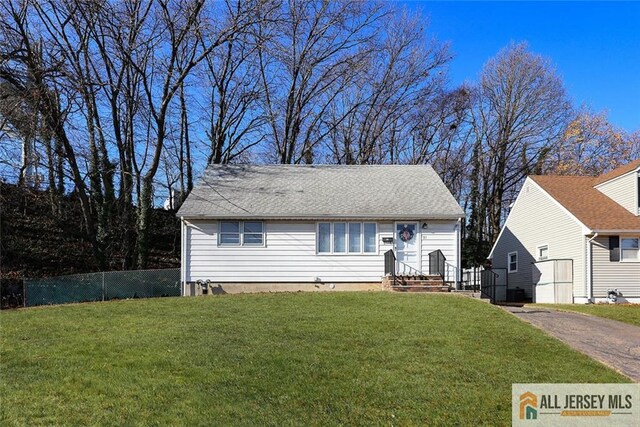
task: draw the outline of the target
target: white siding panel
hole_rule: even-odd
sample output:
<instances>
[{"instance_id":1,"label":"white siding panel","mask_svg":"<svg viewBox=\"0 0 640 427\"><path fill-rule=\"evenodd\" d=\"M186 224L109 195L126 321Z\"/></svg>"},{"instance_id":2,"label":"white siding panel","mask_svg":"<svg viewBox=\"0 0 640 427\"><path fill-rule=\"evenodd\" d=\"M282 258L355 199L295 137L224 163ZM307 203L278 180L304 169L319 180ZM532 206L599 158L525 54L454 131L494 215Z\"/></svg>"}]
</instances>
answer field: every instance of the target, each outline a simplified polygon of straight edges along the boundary
<instances>
[{"instance_id":1,"label":"white siding panel","mask_svg":"<svg viewBox=\"0 0 640 427\"><path fill-rule=\"evenodd\" d=\"M419 224L427 223L427 230L420 229L422 248L421 246L422 272L428 272L429 268L429 253L439 249L442 251L447 263L457 267L458 263L457 257L456 230L457 223L448 221L446 222L424 221Z\"/></svg>"},{"instance_id":2,"label":"white siding panel","mask_svg":"<svg viewBox=\"0 0 640 427\"><path fill-rule=\"evenodd\" d=\"M637 187L638 174L634 172L602 184L597 186L597 189L634 214L634 215L638 215L638 203L636 199L637 195Z\"/></svg>"},{"instance_id":3,"label":"white siding panel","mask_svg":"<svg viewBox=\"0 0 640 427\"><path fill-rule=\"evenodd\" d=\"M507 269L507 253L518 251L518 271L513 273L508 273L508 288L521 287L528 297L532 297L532 264L537 258L537 245L549 245L549 259L573 259L573 278L574 298L588 296L584 278L585 274L585 243L582 226L561 208L556 202L529 179L527 179L506 221L500 236L493 250L492 263L494 267Z\"/></svg>"},{"instance_id":4,"label":"white siding panel","mask_svg":"<svg viewBox=\"0 0 640 427\"><path fill-rule=\"evenodd\" d=\"M606 298L608 289L618 289L624 296L629 298L640 297L640 263L636 262L629 262L609 261L609 243L608 236L602 236L597 238L593 242L592 250L593 280L593 294L595 298Z\"/></svg>"},{"instance_id":5,"label":"white siding panel","mask_svg":"<svg viewBox=\"0 0 640 427\"><path fill-rule=\"evenodd\" d=\"M342 255L316 255L316 222L306 221L265 221L266 247L217 247L217 222L191 220L186 223L186 234L187 246L185 253L186 281L192 281L208 279L219 282L312 282L317 276L324 282L378 282L384 274L384 252L393 248L393 244L382 243L382 237L394 237L394 222L378 222L378 254ZM446 239L455 239L454 222L450 224L441 223L443 230L434 228L433 233L422 237L423 247L430 251L432 247L442 249L448 261L455 259L455 242Z\"/></svg>"}]
</instances>

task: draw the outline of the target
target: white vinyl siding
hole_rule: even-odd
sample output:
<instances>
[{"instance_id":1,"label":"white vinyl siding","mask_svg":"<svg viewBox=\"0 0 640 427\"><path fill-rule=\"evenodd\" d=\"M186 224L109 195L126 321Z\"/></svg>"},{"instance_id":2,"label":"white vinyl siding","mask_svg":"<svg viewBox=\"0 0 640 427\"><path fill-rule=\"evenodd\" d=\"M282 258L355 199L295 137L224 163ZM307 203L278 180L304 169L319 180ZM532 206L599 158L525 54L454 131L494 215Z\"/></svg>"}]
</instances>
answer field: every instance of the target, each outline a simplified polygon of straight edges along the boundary
<instances>
[{"instance_id":1,"label":"white vinyl siding","mask_svg":"<svg viewBox=\"0 0 640 427\"><path fill-rule=\"evenodd\" d=\"M509 288L521 287L528 297L532 297L532 263L538 260L538 246L547 245L553 252L549 259L573 259L573 269L574 297L587 297L587 289L584 279L585 273L585 241L582 225L574 219L547 194L527 177L517 200L511 210L499 237L492 251L492 263L494 268L508 269L507 257L509 252L518 252L518 271L507 275L508 284Z\"/></svg>"},{"instance_id":2,"label":"white vinyl siding","mask_svg":"<svg viewBox=\"0 0 640 427\"><path fill-rule=\"evenodd\" d=\"M594 187L635 215L638 215L638 172L632 172Z\"/></svg>"},{"instance_id":3,"label":"white vinyl siding","mask_svg":"<svg viewBox=\"0 0 640 427\"><path fill-rule=\"evenodd\" d=\"M264 221L264 230L267 236L265 247L227 246L218 247L218 222L192 219L185 224L184 275L186 281L207 280L223 283L228 282L313 282L317 276L324 282L379 282L384 274L384 252L393 248L393 244L381 241L385 237L394 237L394 222L378 222L376 226L375 253L355 254L343 254L332 256L317 253L322 244L316 244L316 237L323 223L307 221ZM450 264L457 266L455 221L434 222L422 237L423 254L438 249L442 250ZM372 230L371 222L361 222L364 231L361 246L365 250L372 245L367 230ZM332 244L330 236L325 245L330 248ZM424 266L428 269L428 257Z\"/></svg>"},{"instance_id":4,"label":"white vinyl siding","mask_svg":"<svg viewBox=\"0 0 640 427\"><path fill-rule=\"evenodd\" d=\"M429 269L429 253L437 250L441 250L446 259L446 263L459 268L457 234L456 232L457 222L453 221L440 221L428 220L419 222L417 232L421 240L421 246L420 250L421 258L421 269L424 273L428 273ZM426 223L427 225L426 230L422 225Z\"/></svg>"},{"instance_id":5,"label":"white vinyl siding","mask_svg":"<svg viewBox=\"0 0 640 427\"><path fill-rule=\"evenodd\" d=\"M610 261L609 236L599 236L592 242L593 288L593 295L597 298L606 298L608 289L618 289L624 297L640 297L640 262L628 262ZM621 236L621 241L626 237Z\"/></svg>"}]
</instances>

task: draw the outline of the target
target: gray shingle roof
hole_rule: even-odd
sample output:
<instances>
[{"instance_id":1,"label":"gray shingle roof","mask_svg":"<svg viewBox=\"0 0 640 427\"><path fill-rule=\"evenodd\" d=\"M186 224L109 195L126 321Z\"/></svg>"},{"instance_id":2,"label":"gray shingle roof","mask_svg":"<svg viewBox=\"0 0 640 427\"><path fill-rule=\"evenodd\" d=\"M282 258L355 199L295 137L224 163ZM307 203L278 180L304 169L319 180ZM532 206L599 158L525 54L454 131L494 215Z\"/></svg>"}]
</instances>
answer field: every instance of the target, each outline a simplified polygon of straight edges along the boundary
<instances>
[{"instance_id":1,"label":"gray shingle roof","mask_svg":"<svg viewBox=\"0 0 640 427\"><path fill-rule=\"evenodd\" d=\"M205 218L318 219L327 218L342 219L446 219L463 217L464 213L435 171L429 165L375 165L353 166L329 165L211 165L205 171L201 179L179 210L177 215L186 218Z\"/></svg>"}]
</instances>

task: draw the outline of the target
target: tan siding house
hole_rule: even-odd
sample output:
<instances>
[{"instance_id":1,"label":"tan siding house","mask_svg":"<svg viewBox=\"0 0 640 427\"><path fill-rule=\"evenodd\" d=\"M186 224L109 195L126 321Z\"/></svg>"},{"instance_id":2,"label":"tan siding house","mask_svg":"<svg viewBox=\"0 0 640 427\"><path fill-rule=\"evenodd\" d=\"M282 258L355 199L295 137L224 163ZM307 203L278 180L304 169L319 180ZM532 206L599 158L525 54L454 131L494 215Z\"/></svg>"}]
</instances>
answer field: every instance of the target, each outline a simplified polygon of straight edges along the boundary
<instances>
[{"instance_id":1,"label":"tan siding house","mask_svg":"<svg viewBox=\"0 0 640 427\"><path fill-rule=\"evenodd\" d=\"M595 186L595 188L610 198L633 214L638 214L637 193L638 174L629 173L620 177ZM628 191L631 189L636 191Z\"/></svg>"},{"instance_id":2,"label":"tan siding house","mask_svg":"<svg viewBox=\"0 0 640 427\"><path fill-rule=\"evenodd\" d=\"M539 250L547 248L547 257L555 259L573 258L574 294L586 297L583 281L584 272L584 257L575 255L580 253L584 247L583 226L565 209L552 198L531 178L527 178L522 190L512 208L490 257L494 268L507 268L508 285L512 288L521 287L529 298L533 298L532 263L540 259ZM509 254L517 252L517 267L515 272L509 272L508 259ZM545 233L539 232L543 227L547 229Z\"/></svg>"},{"instance_id":3,"label":"tan siding house","mask_svg":"<svg viewBox=\"0 0 640 427\"><path fill-rule=\"evenodd\" d=\"M616 292L619 301L640 302L640 218L639 214L640 198L638 188L640 160L598 177L554 176L531 176L527 178L490 253L493 269L507 269L507 284L509 289L520 288L525 290L526 296L536 300L536 286L541 286L540 272L549 266L548 262L556 260L568 260L565 265L572 265L571 284L573 301L577 303L605 301L610 291Z\"/></svg>"}]
</instances>

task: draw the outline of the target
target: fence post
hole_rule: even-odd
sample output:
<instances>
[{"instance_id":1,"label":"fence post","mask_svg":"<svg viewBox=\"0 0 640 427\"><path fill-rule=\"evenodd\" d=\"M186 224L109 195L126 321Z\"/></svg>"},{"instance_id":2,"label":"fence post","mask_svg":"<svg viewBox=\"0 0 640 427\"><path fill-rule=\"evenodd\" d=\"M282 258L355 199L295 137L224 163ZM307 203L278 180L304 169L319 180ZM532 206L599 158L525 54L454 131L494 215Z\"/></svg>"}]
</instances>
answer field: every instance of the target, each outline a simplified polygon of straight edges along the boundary
<instances>
[{"instance_id":1,"label":"fence post","mask_svg":"<svg viewBox=\"0 0 640 427\"><path fill-rule=\"evenodd\" d=\"M102 275L102 301L105 301L105 273L103 270Z\"/></svg>"},{"instance_id":2,"label":"fence post","mask_svg":"<svg viewBox=\"0 0 640 427\"><path fill-rule=\"evenodd\" d=\"M497 277L493 276L493 282L492 299L492 304L496 304L497 303L496 286L496 278Z\"/></svg>"},{"instance_id":3,"label":"fence post","mask_svg":"<svg viewBox=\"0 0 640 427\"><path fill-rule=\"evenodd\" d=\"M26 287L26 283L24 278L24 276L22 280L23 282L23 307L27 307L27 300Z\"/></svg>"}]
</instances>

